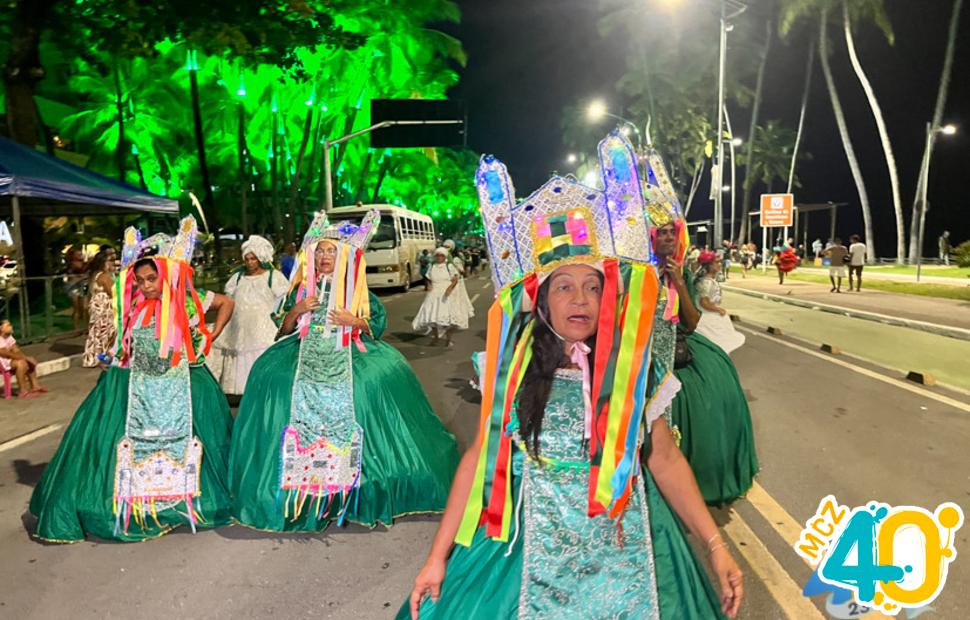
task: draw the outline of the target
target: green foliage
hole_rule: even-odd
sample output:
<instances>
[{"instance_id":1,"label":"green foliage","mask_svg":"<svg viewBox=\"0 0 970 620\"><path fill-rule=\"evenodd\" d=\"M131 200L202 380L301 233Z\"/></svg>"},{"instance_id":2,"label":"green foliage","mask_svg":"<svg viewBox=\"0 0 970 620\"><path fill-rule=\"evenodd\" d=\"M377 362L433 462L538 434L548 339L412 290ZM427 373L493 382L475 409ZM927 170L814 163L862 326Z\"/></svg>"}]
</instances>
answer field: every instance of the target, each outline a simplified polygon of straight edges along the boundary
<instances>
[{"instance_id":1,"label":"green foliage","mask_svg":"<svg viewBox=\"0 0 970 620\"><path fill-rule=\"evenodd\" d=\"M970 241L966 241L957 246L953 250L953 255L959 267L970 267Z\"/></svg>"},{"instance_id":2,"label":"green foliage","mask_svg":"<svg viewBox=\"0 0 970 620\"><path fill-rule=\"evenodd\" d=\"M770 190L776 180L786 185L790 168L795 139L795 131L783 125L778 120L769 120L766 124L757 126L755 130L755 140L753 144L752 161L748 163L745 152L738 152L738 162L746 168L747 174L752 175L753 179L762 183ZM793 187L801 186L796 176L793 181ZM802 152L798 157L803 158L809 157Z\"/></svg>"},{"instance_id":3,"label":"green foliage","mask_svg":"<svg viewBox=\"0 0 970 620\"><path fill-rule=\"evenodd\" d=\"M41 81L37 94L72 105L77 110L55 131L78 151L90 155L89 167L116 178L123 168L126 181L158 193L187 200L187 190L202 196L194 136L188 71L196 71L209 170L222 226L235 229L242 226L242 191L245 186L249 229L274 234L273 209L286 210L305 128L309 126L294 212L282 214L300 224L323 203L322 138L335 138L369 125L369 101L374 98L443 98L459 78L454 67L467 61L460 41L427 25L459 19L457 7L448 0L410 0L406 2L280 0L276 2L165 2L162 6L106 0L71 1L82 14L78 28L92 35L77 56L59 34L46 37L41 49L42 60L63 79ZM440 225L474 224L476 199L472 179L477 161L470 153L424 149L371 150L364 136L332 149L335 205L375 201L400 204L436 215Z\"/></svg>"},{"instance_id":4,"label":"green foliage","mask_svg":"<svg viewBox=\"0 0 970 620\"><path fill-rule=\"evenodd\" d=\"M782 35L786 36L798 22L806 19L817 20L825 10L831 19L836 20L841 24L843 2L848 8L851 22L856 25L863 23L871 23L877 27L890 44L894 43L895 34L885 8L884 0L782 0L781 7L781 18L779 22L779 29Z\"/></svg>"}]
</instances>

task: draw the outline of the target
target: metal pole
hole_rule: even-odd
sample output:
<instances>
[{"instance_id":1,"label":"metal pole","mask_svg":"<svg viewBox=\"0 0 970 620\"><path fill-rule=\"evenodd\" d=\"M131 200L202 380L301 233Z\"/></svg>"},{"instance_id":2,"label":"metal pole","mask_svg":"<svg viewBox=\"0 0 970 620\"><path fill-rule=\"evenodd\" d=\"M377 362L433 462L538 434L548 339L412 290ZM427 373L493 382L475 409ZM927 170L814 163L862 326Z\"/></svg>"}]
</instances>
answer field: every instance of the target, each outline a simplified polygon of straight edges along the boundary
<instances>
[{"instance_id":1,"label":"metal pole","mask_svg":"<svg viewBox=\"0 0 970 620\"><path fill-rule=\"evenodd\" d=\"M768 229L762 225L762 266L763 274L767 272L768 258Z\"/></svg>"},{"instance_id":2,"label":"metal pole","mask_svg":"<svg viewBox=\"0 0 970 620\"><path fill-rule=\"evenodd\" d=\"M331 163L330 148L332 144L324 137L323 143L324 161L325 193L324 211L328 213L333 209L333 195L332 178Z\"/></svg>"},{"instance_id":3,"label":"metal pole","mask_svg":"<svg viewBox=\"0 0 970 620\"><path fill-rule=\"evenodd\" d=\"M927 200L928 188L928 178L931 154L933 144L934 130L930 123L926 123L926 143L925 150L926 156L923 161L923 167L921 175L921 193L920 204L921 202L918 242L916 259L917 263L916 281L920 283L921 273L922 255L924 239L925 225L925 215L928 208Z\"/></svg>"},{"instance_id":4,"label":"metal pole","mask_svg":"<svg viewBox=\"0 0 970 620\"><path fill-rule=\"evenodd\" d=\"M725 0L721 0L719 56L717 118L717 184L715 194L714 218L715 222L713 243L714 247L720 247L723 235L723 205L722 186L724 157L723 138L724 76L725 71L726 41L727 31L726 27Z\"/></svg>"},{"instance_id":5,"label":"metal pole","mask_svg":"<svg viewBox=\"0 0 970 620\"><path fill-rule=\"evenodd\" d=\"M13 238L16 249L15 255L17 262L18 285L17 289L18 301L18 305L21 322L20 326L22 338L26 340L30 337L30 331L29 318L27 310L26 297L27 292L26 283L26 274L23 247L23 241L21 231L21 214L18 195L12 195L12 209L14 229L13 234Z\"/></svg>"},{"instance_id":6,"label":"metal pole","mask_svg":"<svg viewBox=\"0 0 970 620\"><path fill-rule=\"evenodd\" d=\"M735 229L736 179L735 151L733 131L726 105L722 111L724 118L728 135L730 139L729 146L729 154L731 163L730 200L730 217L729 240L735 241L735 237L734 233Z\"/></svg>"}]
</instances>

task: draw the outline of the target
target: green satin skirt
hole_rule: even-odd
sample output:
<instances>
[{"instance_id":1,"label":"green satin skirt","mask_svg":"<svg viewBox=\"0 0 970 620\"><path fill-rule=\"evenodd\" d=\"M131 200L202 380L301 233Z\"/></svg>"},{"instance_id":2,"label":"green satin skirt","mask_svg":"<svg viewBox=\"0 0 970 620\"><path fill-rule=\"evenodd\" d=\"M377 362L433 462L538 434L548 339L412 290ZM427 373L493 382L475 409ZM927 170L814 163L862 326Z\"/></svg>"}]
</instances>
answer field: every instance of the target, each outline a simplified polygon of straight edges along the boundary
<instances>
[{"instance_id":1,"label":"green satin skirt","mask_svg":"<svg viewBox=\"0 0 970 620\"><path fill-rule=\"evenodd\" d=\"M45 469L31 497L30 512L38 518L36 537L52 542L77 542L90 535L105 539L133 542L159 537L177 527L189 525L183 504L157 511L158 524L150 516L143 526L130 521L127 532L115 530L116 519L112 512L117 444L125 433L130 369L110 368L102 374L94 388L76 412L54 456ZM195 527L208 528L230 523L230 499L226 481L232 419L226 399L207 367L190 367L193 433L203 445L199 505L202 520Z\"/></svg>"},{"instance_id":2,"label":"green satin skirt","mask_svg":"<svg viewBox=\"0 0 970 620\"><path fill-rule=\"evenodd\" d=\"M672 404L672 423L679 428L681 436L680 447L692 468L705 501L710 505L720 505L740 497L750 489L759 468L755 447L750 411L733 362L722 349L704 336L694 333L686 338L693 360L685 367L674 371L682 386Z\"/></svg>"},{"instance_id":3,"label":"green satin skirt","mask_svg":"<svg viewBox=\"0 0 970 620\"><path fill-rule=\"evenodd\" d=\"M406 360L394 347L383 342L366 339L366 353L352 350L355 420L364 429L360 486L349 499L346 520L371 527L392 524L395 518L409 514L442 512L445 507L453 475L459 458L454 437L448 432L433 411L421 386ZM304 510L294 521L287 513L285 492L280 493L281 433L289 422L293 385L298 359L300 340L290 336L274 344L254 363L236 421L230 456L230 488L233 494L233 517L241 523L257 529L276 531L320 531L330 523L328 518L316 519L312 510Z\"/></svg>"},{"instance_id":4,"label":"green satin skirt","mask_svg":"<svg viewBox=\"0 0 970 620\"><path fill-rule=\"evenodd\" d=\"M456 546L448 562L446 575L437 604L426 598L420 608L420 620L441 620L459 618L466 620L498 620L519 618L519 599L522 582L523 562L522 554L523 536L519 536L512 546L489 539L484 534L484 527L479 527L469 547ZM648 507L661 620L702 620L723 618L718 597L703 568L687 541L679 521L657 488L649 473L644 472L644 481ZM406 600L396 616L396 620L410 620L409 604ZM595 618L595 610L575 609L575 618ZM610 584L614 588L620 588L620 584Z\"/></svg>"}]
</instances>

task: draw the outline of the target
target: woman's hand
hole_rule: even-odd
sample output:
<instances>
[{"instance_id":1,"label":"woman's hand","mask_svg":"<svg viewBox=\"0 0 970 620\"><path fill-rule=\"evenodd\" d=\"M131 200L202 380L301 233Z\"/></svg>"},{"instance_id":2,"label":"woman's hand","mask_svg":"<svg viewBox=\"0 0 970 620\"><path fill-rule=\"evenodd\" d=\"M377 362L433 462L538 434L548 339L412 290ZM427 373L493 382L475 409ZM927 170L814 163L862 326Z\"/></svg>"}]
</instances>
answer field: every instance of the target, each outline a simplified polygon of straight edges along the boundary
<instances>
[{"instance_id":1,"label":"woman's hand","mask_svg":"<svg viewBox=\"0 0 970 620\"><path fill-rule=\"evenodd\" d=\"M420 604L429 594L433 602L437 602L440 596L441 586L445 576L446 568L446 561L429 558L416 578L410 598L410 610L412 620L418 620Z\"/></svg>"},{"instance_id":2,"label":"woman's hand","mask_svg":"<svg viewBox=\"0 0 970 620\"><path fill-rule=\"evenodd\" d=\"M307 312L312 312L319 308L320 304L318 296L309 296L297 303L291 308L291 312L297 315L301 315Z\"/></svg>"},{"instance_id":3,"label":"woman's hand","mask_svg":"<svg viewBox=\"0 0 970 620\"><path fill-rule=\"evenodd\" d=\"M331 311L329 315L330 321L334 324L352 328L356 327L360 327L360 320L347 310L342 308L338 308Z\"/></svg>"},{"instance_id":4,"label":"woman's hand","mask_svg":"<svg viewBox=\"0 0 970 620\"><path fill-rule=\"evenodd\" d=\"M736 617L743 597L743 575L740 568L728 550L726 544L722 543L714 548L710 558L713 571L718 583L721 598L722 612L730 618Z\"/></svg>"},{"instance_id":5,"label":"woman's hand","mask_svg":"<svg viewBox=\"0 0 970 620\"><path fill-rule=\"evenodd\" d=\"M664 268L664 272L671 280L674 284L683 283L683 264L677 261L672 258L668 257Z\"/></svg>"},{"instance_id":6,"label":"woman's hand","mask_svg":"<svg viewBox=\"0 0 970 620\"><path fill-rule=\"evenodd\" d=\"M720 316L724 316L728 313L727 312L724 308L718 306L717 311L720 315Z\"/></svg>"}]
</instances>

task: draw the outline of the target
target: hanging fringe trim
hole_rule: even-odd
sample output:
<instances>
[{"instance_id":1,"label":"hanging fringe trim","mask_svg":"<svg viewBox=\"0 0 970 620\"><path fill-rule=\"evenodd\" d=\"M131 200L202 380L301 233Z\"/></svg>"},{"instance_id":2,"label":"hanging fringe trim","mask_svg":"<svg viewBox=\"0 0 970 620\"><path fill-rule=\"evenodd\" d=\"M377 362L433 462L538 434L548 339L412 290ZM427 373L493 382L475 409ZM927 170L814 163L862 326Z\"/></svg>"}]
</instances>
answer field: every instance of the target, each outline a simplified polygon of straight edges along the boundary
<instances>
[{"instance_id":1,"label":"hanging fringe trim","mask_svg":"<svg viewBox=\"0 0 970 620\"><path fill-rule=\"evenodd\" d=\"M184 504L184 512L178 509L178 504L171 507L186 520L195 534L197 530L197 524L205 523L198 505L199 494L193 495L182 495L129 497L114 496L112 504L115 523L113 532L115 536L128 535L133 520L143 533L153 524L158 528L164 528L158 517L158 510L156 502L180 502ZM148 521L150 517L152 524Z\"/></svg>"}]
</instances>

